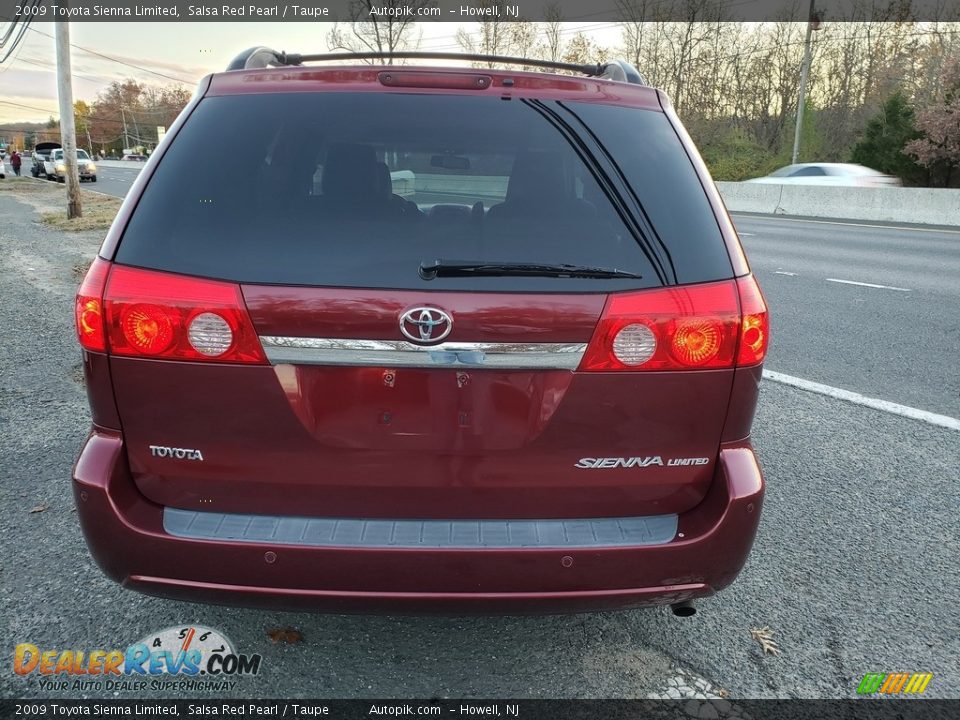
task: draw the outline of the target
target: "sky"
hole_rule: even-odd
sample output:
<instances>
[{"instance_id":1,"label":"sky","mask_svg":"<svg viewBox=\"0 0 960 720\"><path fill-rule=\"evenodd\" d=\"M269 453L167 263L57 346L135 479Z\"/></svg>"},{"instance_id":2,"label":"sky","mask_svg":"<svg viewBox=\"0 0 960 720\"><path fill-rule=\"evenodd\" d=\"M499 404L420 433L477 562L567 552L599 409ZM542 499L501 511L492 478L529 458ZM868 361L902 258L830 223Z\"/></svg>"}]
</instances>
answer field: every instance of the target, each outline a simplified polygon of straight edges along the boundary
<instances>
[{"instance_id":1,"label":"sky","mask_svg":"<svg viewBox=\"0 0 960 720\"><path fill-rule=\"evenodd\" d=\"M112 81L132 78L147 84L168 85L182 79L190 88L205 74L223 70L237 53L249 47L262 45L292 52L325 52L325 37L333 23L117 23L71 23L71 44L112 57L108 59L74 48L72 54L74 99L90 101ZM32 23L14 56L0 66L0 124L16 121L46 121L50 115L58 117L57 106L53 28L52 23ZM469 27L470 23L428 22L418 26L422 33L421 50L458 52L455 33L459 27ZM615 46L619 39L619 28L613 23L566 23L562 33L568 39L582 31L600 45ZM127 66L124 62L154 71L146 72Z\"/></svg>"}]
</instances>

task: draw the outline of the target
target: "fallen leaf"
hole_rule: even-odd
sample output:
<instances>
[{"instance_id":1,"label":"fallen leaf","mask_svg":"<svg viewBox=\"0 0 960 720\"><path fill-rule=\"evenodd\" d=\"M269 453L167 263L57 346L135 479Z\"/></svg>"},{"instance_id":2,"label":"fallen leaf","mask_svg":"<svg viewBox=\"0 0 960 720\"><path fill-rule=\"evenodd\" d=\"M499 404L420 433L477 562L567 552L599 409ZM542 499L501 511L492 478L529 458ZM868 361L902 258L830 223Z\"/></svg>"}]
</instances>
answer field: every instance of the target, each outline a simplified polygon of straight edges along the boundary
<instances>
[{"instance_id":1,"label":"fallen leaf","mask_svg":"<svg viewBox=\"0 0 960 720\"><path fill-rule=\"evenodd\" d=\"M298 630L291 628L275 628L267 631L267 635L274 644L280 643L293 644L300 642L302 639L302 635Z\"/></svg>"},{"instance_id":2,"label":"fallen leaf","mask_svg":"<svg viewBox=\"0 0 960 720\"><path fill-rule=\"evenodd\" d=\"M782 653L773 638L774 631L766 625L762 628L751 628L750 633L753 639L757 641L762 647L764 654L769 653L778 656Z\"/></svg>"},{"instance_id":3,"label":"fallen leaf","mask_svg":"<svg viewBox=\"0 0 960 720\"><path fill-rule=\"evenodd\" d=\"M37 513L41 513L47 510L49 506L45 504L41 504L33 507L29 512L31 514Z\"/></svg>"}]
</instances>

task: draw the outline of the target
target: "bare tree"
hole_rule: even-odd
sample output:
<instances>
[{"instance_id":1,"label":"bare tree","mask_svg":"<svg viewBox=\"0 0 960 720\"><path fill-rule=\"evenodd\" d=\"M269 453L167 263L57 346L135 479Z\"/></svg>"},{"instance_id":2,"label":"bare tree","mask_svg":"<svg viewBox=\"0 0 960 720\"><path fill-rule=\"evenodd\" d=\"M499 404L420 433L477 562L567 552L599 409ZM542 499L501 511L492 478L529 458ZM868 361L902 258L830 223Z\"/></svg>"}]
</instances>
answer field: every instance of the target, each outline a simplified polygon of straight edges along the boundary
<instances>
[{"instance_id":1,"label":"bare tree","mask_svg":"<svg viewBox=\"0 0 960 720\"><path fill-rule=\"evenodd\" d=\"M414 21L418 9L435 5L435 0L351 0L349 6L349 22L346 28L336 23L327 35L327 44L330 49L352 52L393 52L420 48L421 34ZM408 7L414 14L405 14ZM393 62L392 58L387 60L389 65Z\"/></svg>"},{"instance_id":2,"label":"bare tree","mask_svg":"<svg viewBox=\"0 0 960 720\"><path fill-rule=\"evenodd\" d=\"M644 56L644 40L645 32L649 27L649 22L653 17L653 6L659 6L663 7L663 3L657 3L653 0L616 0L615 7L620 19L622 47L627 59L638 69L642 67Z\"/></svg>"},{"instance_id":3,"label":"bare tree","mask_svg":"<svg viewBox=\"0 0 960 720\"><path fill-rule=\"evenodd\" d=\"M542 25L543 41L537 48L537 54L548 60L556 62L560 59L563 49L562 28L563 14L558 2L552 2L544 7L545 21Z\"/></svg>"},{"instance_id":4,"label":"bare tree","mask_svg":"<svg viewBox=\"0 0 960 720\"><path fill-rule=\"evenodd\" d=\"M533 54L537 38L537 24L519 18L509 21L501 19L506 17L505 7L508 3L504 0L481 0L479 6L485 8L496 8L498 13L475 23L477 31L471 32L463 28L458 29L455 37L463 52L488 55L525 56ZM486 66L493 67L496 63L488 62Z\"/></svg>"}]
</instances>

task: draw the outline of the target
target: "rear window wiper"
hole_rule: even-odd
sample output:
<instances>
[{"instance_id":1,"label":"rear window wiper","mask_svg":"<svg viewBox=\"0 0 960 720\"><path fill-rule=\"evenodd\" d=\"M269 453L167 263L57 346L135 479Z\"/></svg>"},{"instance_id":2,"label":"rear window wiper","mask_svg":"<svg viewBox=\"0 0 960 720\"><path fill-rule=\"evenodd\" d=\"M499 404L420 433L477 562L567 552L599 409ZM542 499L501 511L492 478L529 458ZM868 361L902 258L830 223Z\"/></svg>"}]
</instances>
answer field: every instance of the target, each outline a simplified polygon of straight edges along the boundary
<instances>
[{"instance_id":1,"label":"rear window wiper","mask_svg":"<svg viewBox=\"0 0 960 720\"><path fill-rule=\"evenodd\" d=\"M431 263L421 263L419 270L420 277L427 281L438 277L499 276L528 276L551 277L592 278L600 279L611 278L640 279L640 274L616 269L565 264L553 264L510 262L488 262L438 259Z\"/></svg>"}]
</instances>

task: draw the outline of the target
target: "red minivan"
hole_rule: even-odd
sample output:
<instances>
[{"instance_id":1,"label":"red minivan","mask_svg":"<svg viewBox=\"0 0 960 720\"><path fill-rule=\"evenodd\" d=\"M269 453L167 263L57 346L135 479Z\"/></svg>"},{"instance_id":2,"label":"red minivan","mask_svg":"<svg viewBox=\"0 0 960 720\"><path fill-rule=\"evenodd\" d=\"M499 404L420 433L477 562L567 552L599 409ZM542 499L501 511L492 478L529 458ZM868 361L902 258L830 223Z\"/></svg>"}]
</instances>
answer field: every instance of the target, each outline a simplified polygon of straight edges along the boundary
<instances>
[{"instance_id":1,"label":"red minivan","mask_svg":"<svg viewBox=\"0 0 960 720\"><path fill-rule=\"evenodd\" d=\"M182 599L337 611L551 612L671 604L678 615L693 614L692 600L728 586L745 563L758 523L765 485L749 437L769 335L766 305L714 184L666 97L623 63L589 67L539 62L570 74L453 67L308 65L327 56L293 56L260 49L246 52L225 72L208 76L135 182L77 296L76 316L94 425L72 473L78 514L91 552L106 574L130 589ZM236 148L209 161L210 147Z\"/></svg>"}]
</instances>

